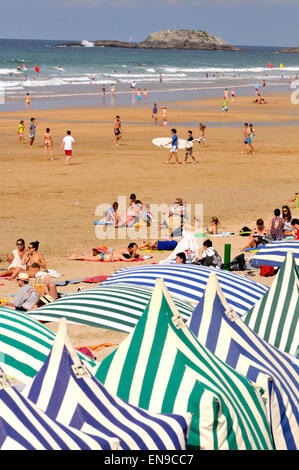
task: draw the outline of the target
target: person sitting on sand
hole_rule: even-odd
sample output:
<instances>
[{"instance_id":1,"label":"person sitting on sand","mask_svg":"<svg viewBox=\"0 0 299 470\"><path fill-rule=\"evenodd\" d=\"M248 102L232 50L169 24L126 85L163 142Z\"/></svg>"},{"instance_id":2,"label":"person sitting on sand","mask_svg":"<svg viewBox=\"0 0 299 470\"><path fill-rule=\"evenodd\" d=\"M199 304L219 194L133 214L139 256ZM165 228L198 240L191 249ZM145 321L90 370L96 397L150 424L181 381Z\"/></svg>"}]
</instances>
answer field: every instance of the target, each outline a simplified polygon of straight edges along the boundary
<instances>
[{"instance_id":1,"label":"person sitting on sand","mask_svg":"<svg viewBox=\"0 0 299 470\"><path fill-rule=\"evenodd\" d=\"M160 229L161 228L166 225L169 229L172 235L170 236L174 236L173 233L181 232L183 225L184 221L184 217L186 217L186 209L182 199L180 198L176 198L174 203L170 206L169 211L162 217ZM179 236L182 234L180 233Z\"/></svg>"},{"instance_id":2,"label":"person sitting on sand","mask_svg":"<svg viewBox=\"0 0 299 470\"><path fill-rule=\"evenodd\" d=\"M34 287L29 284L29 277L28 273L20 273L17 277L17 282L20 289L17 293L14 298L13 303L8 302L3 304L4 307L12 308L21 311L27 311L32 309L37 308L40 297L38 293Z\"/></svg>"},{"instance_id":3,"label":"person sitting on sand","mask_svg":"<svg viewBox=\"0 0 299 470\"><path fill-rule=\"evenodd\" d=\"M268 231L274 239L281 239L285 236L283 230L284 224L281 216L281 212L278 208L274 210L274 216L271 221L268 228Z\"/></svg>"},{"instance_id":4,"label":"person sitting on sand","mask_svg":"<svg viewBox=\"0 0 299 470\"><path fill-rule=\"evenodd\" d=\"M137 204L137 200L136 196L133 192L130 196L130 203L128 207L127 212L126 214L119 215L117 225L114 226L118 227L129 226L133 225L134 222L140 211L140 204Z\"/></svg>"},{"instance_id":5,"label":"person sitting on sand","mask_svg":"<svg viewBox=\"0 0 299 470\"><path fill-rule=\"evenodd\" d=\"M219 254L218 253L212 246L212 241L208 239L204 241L202 251L202 258L200 259L195 260L194 264L206 266L210 267L219 268L223 265L223 261Z\"/></svg>"},{"instance_id":6,"label":"person sitting on sand","mask_svg":"<svg viewBox=\"0 0 299 470\"><path fill-rule=\"evenodd\" d=\"M30 243L26 251L26 254L23 259L23 263L27 267L24 269L20 268L16 268L10 279L13 279L17 277L19 273L24 272L28 273L30 278L35 277L36 273L41 269L46 270L46 264L44 258L42 254L38 253L39 242L35 241Z\"/></svg>"},{"instance_id":7,"label":"person sitting on sand","mask_svg":"<svg viewBox=\"0 0 299 470\"><path fill-rule=\"evenodd\" d=\"M113 202L112 206L110 208L106 213L104 219L104 221L108 223L112 223L116 226L117 226L118 220L118 204L117 202Z\"/></svg>"},{"instance_id":8,"label":"person sitting on sand","mask_svg":"<svg viewBox=\"0 0 299 470\"><path fill-rule=\"evenodd\" d=\"M292 225L291 227L292 217L291 212L289 206L285 205L282 208L282 217L284 225L283 229L284 235L284 237L288 236L292 236Z\"/></svg>"},{"instance_id":9,"label":"person sitting on sand","mask_svg":"<svg viewBox=\"0 0 299 470\"><path fill-rule=\"evenodd\" d=\"M17 248L13 250L11 255L6 254L6 260L10 263L7 270L3 273L0 274L0 277L8 277L12 275L17 268L26 269L26 265L24 262L24 258L26 254L25 245L25 241L22 239L17 239L16 244Z\"/></svg>"},{"instance_id":10,"label":"person sitting on sand","mask_svg":"<svg viewBox=\"0 0 299 470\"><path fill-rule=\"evenodd\" d=\"M186 264L186 254L183 252L179 252L181 253L177 253L175 259L176 264Z\"/></svg>"},{"instance_id":11,"label":"person sitting on sand","mask_svg":"<svg viewBox=\"0 0 299 470\"><path fill-rule=\"evenodd\" d=\"M291 223L293 235L294 237L294 239L299 240L299 219L295 218L294 218Z\"/></svg>"},{"instance_id":12,"label":"person sitting on sand","mask_svg":"<svg viewBox=\"0 0 299 470\"><path fill-rule=\"evenodd\" d=\"M117 261L127 261L131 259L135 259L139 257L139 256L136 252L138 248L138 244L131 242L128 247L112 250L109 254L101 253L94 255L79 255L75 254L71 255L69 259L73 260L88 261L110 262Z\"/></svg>"},{"instance_id":13,"label":"person sitting on sand","mask_svg":"<svg viewBox=\"0 0 299 470\"><path fill-rule=\"evenodd\" d=\"M248 241L241 251L243 251L247 248L252 247L254 248L261 244L262 244L266 241L264 237L269 234L268 229L265 228L264 222L261 218L256 221L256 225L252 230L248 239Z\"/></svg>"},{"instance_id":14,"label":"person sitting on sand","mask_svg":"<svg viewBox=\"0 0 299 470\"><path fill-rule=\"evenodd\" d=\"M205 234L216 235L218 233L218 229L219 219L215 216L214 215L211 219L209 227L206 228L206 230Z\"/></svg>"},{"instance_id":15,"label":"person sitting on sand","mask_svg":"<svg viewBox=\"0 0 299 470\"><path fill-rule=\"evenodd\" d=\"M299 192L295 192L294 195L294 197L291 197L293 198L288 201L290 202L296 202L299 197L298 194L299 196ZM296 203L293 207L292 205L292 208L296 208Z\"/></svg>"},{"instance_id":16,"label":"person sitting on sand","mask_svg":"<svg viewBox=\"0 0 299 470\"><path fill-rule=\"evenodd\" d=\"M149 240L151 241L143 242L143 244L139 246L139 250L168 251L173 251L176 247L178 242L175 240L161 240L163 241L157 240Z\"/></svg>"}]
</instances>

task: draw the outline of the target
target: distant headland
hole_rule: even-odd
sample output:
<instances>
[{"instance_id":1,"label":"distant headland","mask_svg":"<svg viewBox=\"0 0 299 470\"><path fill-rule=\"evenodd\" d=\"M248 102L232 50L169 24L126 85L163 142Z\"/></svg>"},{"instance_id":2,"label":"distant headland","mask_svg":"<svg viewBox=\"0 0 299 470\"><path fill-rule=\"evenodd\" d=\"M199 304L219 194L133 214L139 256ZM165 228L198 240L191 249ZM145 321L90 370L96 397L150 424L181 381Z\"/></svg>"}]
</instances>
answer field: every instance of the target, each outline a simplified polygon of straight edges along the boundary
<instances>
[{"instance_id":1,"label":"distant headland","mask_svg":"<svg viewBox=\"0 0 299 470\"><path fill-rule=\"evenodd\" d=\"M155 49L176 49L209 50L240 51L240 49L231 45L219 38L201 30L166 30L152 33L144 41L137 43L127 42L112 40L96 40L91 42L87 41L66 43L62 44L56 44L57 47L61 46L74 47L74 46L89 47L97 46L100 47L119 47L132 48Z\"/></svg>"},{"instance_id":2,"label":"distant headland","mask_svg":"<svg viewBox=\"0 0 299 470\"><path fill-rule=\"evenodd\" d=\"M295 47L291 48L287 48L279 51L281 53L299 53L299 47Z\"/></svg>"}]
</instances>

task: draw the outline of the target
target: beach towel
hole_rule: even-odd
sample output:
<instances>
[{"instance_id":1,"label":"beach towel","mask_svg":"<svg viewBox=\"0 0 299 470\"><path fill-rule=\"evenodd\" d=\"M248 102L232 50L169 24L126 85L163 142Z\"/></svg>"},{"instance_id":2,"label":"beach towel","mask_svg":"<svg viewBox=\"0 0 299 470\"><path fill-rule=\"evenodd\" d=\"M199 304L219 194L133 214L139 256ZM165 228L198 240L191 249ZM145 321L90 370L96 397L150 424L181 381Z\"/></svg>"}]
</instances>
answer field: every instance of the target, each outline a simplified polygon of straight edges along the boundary
<instances>
[{"instance_id":1,"label":"beach towel","mask_svg":"<svg viewBox=\"0 0 299 470\"><path fill-rule=\"evenodd\" d=\"M87 283L96 283L101 282L107 279L108 279L109 276L102 275L100 276L96 276L88 278L86 278L82 281L84 282Z\"/></svg>"}]
</instances>

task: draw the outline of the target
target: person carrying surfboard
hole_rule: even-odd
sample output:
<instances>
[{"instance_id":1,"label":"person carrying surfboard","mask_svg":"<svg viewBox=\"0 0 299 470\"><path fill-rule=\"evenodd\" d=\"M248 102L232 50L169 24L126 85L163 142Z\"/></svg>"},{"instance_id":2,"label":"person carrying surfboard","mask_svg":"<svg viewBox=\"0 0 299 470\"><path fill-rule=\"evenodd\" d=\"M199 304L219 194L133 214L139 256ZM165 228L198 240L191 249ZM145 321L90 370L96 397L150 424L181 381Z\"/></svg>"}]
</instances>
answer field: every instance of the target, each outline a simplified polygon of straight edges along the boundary
<instances>
[{"instance_id":1,"label":"person carrying surfboard","mask_svg":"<svg viewBox=\"0 0 299 470\"><path fill-rule=\"evenodd\" d=\"M189 156L193 159L193 163L198 163L193 154L192 155L193 143L193 137L192 132L190 129L188 132L188 136L185 147L185 159L183 162L184 165L187 161Z\"/></svg>"},{"instance_id":2,"label":"person carrying surfboard","mask_svg":"<svg viewBox=\"0 0 299 470\"><path fill-rule=\"evenodd\" d=\"M177 132L175 128L171 129L172 135L170 142L169 142L164 146L171 144L171 146L169 156L167 161L165 161L165 164L168 164L173 155L175 157L177 166L179 164L178 160L178 156L177 152L178 148L178 141Z\"/></svg>"}]
</instances>

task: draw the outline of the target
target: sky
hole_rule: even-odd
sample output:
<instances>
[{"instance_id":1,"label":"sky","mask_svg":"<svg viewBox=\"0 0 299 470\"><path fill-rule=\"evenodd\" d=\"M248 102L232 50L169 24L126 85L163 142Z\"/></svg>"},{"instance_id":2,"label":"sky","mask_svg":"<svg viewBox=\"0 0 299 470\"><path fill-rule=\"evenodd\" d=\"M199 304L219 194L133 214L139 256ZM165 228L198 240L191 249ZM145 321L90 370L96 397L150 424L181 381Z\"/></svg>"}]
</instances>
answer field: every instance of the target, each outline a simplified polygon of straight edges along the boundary
<instances>
[{"instance_id":1,"label":"sky","mask_svg":"<svg viewBox=\"0 0 299 470\"><path fill-rule=\"evenodd\" d=\"M299 46L299 0L48 0L10 0L5 2L1 0L0 37L21 39L92 40L110 39L128 41L131 36L133 42L141 41L154 31L170 29L185 29L204 30L221 38L233 45L285 46L286 47Z\"/></svg>"}]
</instances>

